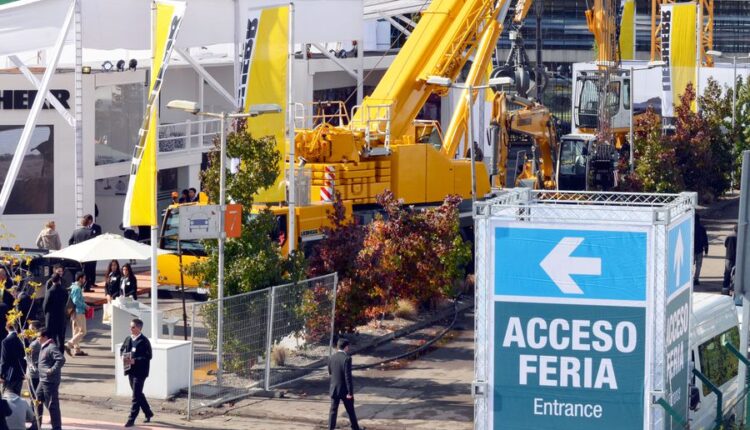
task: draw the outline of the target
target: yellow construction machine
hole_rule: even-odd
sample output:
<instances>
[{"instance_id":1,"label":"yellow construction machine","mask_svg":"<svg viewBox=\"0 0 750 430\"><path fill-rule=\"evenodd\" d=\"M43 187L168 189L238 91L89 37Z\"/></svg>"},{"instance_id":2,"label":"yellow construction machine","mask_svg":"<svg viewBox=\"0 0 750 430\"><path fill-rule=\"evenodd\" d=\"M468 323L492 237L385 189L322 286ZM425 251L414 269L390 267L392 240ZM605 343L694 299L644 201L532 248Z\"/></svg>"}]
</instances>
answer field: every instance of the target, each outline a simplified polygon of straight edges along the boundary
<instances>
[{"instance_id":1,"label":"yellow construction machine","mask_svg":"<svg viewBox=\"0 0 750 430\"><path fill-rule=\"evenodd\" d=\"M559 189L576 190L607 190L617 186L616 163L627 139L634 102L631 98L631 80L628 70L621 67L621 50L625 47L620 45L621 19L626 8L635 9L634 0L594 0L590 9L586 11L587 26L594 36L597 70L579 73L574 82L574 98L573 121L579 133L566 135L561 138L558 157L557 180ZM713 0L698 0L700 51L701 65L712 66L712 58L706 53L713 48ZM660 34L661 30L661 5L674 4L676 0L651 0L652 5L651 28L651 62L661 60Z\"/></svg>"},{"instance_id":2,"label":"yellow construction machine","mask_svg":"<svg viewBox=\"0 0 750 430\"><path fill-rule=\"evenodd\" d=\"M486 86L488 69L508 8L509 0L433 0L371 95L354 109L350 119L343 102L324 102L313 105L309 116L297 117L298 121L313 127L295 129L295 160L286 159L286 168L303 162L310 182L302 194L309 197L311 203L295 205L295 232L288 232L288 206L282 205L270 207L277 219L280 241L286 250L285 238L294 233L302 246L321 237L322 228L328 224L326 213L331 208L333 195L338 193L349 211L362 222L368 222L377 211L374 203L378 194L390 190L407 205L438 205L450 194L460 195L469 203L472 196L472 169L475 177L476 198L482 198L489 193L492 187L505 185L505 167L507 163L507 133L512 130L531 136L540 147L541 163L532 163L522 176L524 183L539 187L554 188L554 160L556 136L551 116L543 106L520 97L508 97L507 102L519 109L507 112L505 94L496 94L493 103L492 131L494 145L490 169L483 162L467 158L471 142L468 124L470 102L477 99L478 92L465 89L445 134L438 122L417 119L430 95L447 95L448 87L428 82L437 77L452 83L458 78L468 60L473 59L463 87ZM178 207L167 211L162 231L167 234L178 213ZM174 272L160 267L160 282L175 285ZM471 234L471 213L468 203L462 212L467 235ZM520 0L521 9L532 0ZM194 279L185 285L194 285Z\"/></svg>"}]
</instances>

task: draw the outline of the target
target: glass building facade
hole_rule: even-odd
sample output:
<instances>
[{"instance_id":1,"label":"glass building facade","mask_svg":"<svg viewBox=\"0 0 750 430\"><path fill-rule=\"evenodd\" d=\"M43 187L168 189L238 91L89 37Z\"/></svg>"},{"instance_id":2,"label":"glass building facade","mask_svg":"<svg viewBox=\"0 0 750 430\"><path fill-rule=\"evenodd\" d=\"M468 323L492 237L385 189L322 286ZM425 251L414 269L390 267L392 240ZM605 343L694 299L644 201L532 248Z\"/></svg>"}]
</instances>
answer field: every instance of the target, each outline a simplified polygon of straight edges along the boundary
<instances>
[{"instance_id":1,"label":"glass building facade","mask_svg":"<svg viewBox=\"0 0 750 430\"><path fill-rule=\"evenodd\" d=\"M585 11L590 0L538 0L543 2L542 23L542 37L544 49L569 50L591 50L593 46L593 37L586 26ZM714 11L714 49L728 53L750 53L750 0L715 0ZM650 24L651 0L637 0L637 25L636 46L638 51L650 52ZM535 23L534 6L532 6L522 29L525 45L528 50L535 50ZM500 40L500 48L510 48L507 30Z\"/></svg>"}]
</instances>

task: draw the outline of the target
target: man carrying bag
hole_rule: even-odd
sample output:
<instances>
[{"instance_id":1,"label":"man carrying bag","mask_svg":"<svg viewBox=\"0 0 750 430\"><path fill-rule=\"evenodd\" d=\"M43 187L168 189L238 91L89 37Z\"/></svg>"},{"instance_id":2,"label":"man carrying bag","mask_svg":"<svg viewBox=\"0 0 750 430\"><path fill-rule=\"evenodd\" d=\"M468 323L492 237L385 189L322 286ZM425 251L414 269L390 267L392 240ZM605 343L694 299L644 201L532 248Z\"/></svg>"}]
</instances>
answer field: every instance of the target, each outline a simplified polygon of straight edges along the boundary
<instances>
[{"instance_id":1,"label":"man carrying bag","mask_svg":"<svg viewBox=\"0 0 750 430\"><path fill-rule=\"evenodd\" d=\"M124 427L133 427L140 410L143 410L145 417L145 422L148 423L154 415L143 392L145 381L149 375L150 361L152 358L152 351L150 342L146 336L141 333L143 322L137 318L132 320L130 325L131 335L126 338L121 347L120 352L123 362L125 371L124 373L128 376L130 385L133 391L130 415Z\"/></svg>"}]
</instances>

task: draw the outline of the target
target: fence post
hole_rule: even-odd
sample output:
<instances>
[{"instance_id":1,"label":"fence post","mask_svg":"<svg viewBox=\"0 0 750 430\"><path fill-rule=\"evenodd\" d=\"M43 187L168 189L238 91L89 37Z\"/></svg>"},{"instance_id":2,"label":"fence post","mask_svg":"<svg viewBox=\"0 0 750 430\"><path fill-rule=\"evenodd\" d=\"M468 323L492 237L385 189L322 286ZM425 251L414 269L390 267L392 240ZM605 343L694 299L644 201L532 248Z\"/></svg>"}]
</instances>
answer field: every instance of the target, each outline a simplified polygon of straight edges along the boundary
<instances>
[{"instance_id":1,"label":"fence post","mask_svg":"<svg viewBox=\"0 0 750 430\"><path fill-rule=\"evenodd\" d=\"M266 356L264 385L266 391L270 390L270 377L271 355L272 341L275 297L276 286L271 288L269 299L269 303L267 331L267 341Z\"/></svg>"},{"instance_id":2,"label":"fence post","mask_svg":"<svg viewBox=\"0 0 750 430\"><path fill-rule=\"evenodd\" d=\"M329 358L333 351L333 341L335 334L335 319L336 303L337 291L338 279L337 272L333 272L333 294L331 316L331 329L329 345Z\"/></svg>"},{"instance_id":3,"label":"fence post","mask_svg":"<svg viewBox=\"0 0 750 430\"><path fill-rule=\"evenodd\" d=\"M190 370L188 392L187 415L187 419L189 422L191 418L192 394L194 382L194 371L195 353L194 349L195 329L195 314L196 304L192 304L191 320L190 325L190 350L191 348L190 357Z\"/></svg>"}]
</instances>

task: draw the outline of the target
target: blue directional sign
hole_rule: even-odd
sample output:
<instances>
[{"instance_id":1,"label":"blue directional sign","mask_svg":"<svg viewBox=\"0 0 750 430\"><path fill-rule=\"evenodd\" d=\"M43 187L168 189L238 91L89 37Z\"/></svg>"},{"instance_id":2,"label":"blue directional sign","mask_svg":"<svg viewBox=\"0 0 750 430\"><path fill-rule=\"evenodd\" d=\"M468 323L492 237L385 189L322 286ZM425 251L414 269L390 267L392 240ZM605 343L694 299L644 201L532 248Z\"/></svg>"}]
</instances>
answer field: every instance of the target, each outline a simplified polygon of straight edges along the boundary
<instances>
[{"instance_id":1,"label":"blue directional sign","mask_svg":"<svg viewBox=\"0 0 750 430\"><path fill-rule=\"evenodd\" d=\"M667 265L667 284L668 296L671 296L680 289L687 286L691 281L692 267L693 239L693 221L691 216L687 218L668 231Z\"/></svg>"},{"instance_id":2,"label":"blue directional sign","mask_svg":"<svg viewBox=\"0 0 750 430\"><path fill-rule=\"evenodd\" d=\"M683 220L678 222L668 231L667 244L667 294L665 342L665 357L667 382L666 387L666 399L674 410L683 417L688 416L688 394L689 376L687 363L689 363L689 326L693 252L693 218L688 216ZM671 417L667 417L669 429L678 429L683 427Z\"/></svg>"},{"instance_id":3,"label":"blue directional sign","mask_svg":"<svg viewBox=\"0 0 750 430\"><path fill-rule=\"evenodd\" d=\"M495 261L502 267L494 272L495 295L560 298L571 298L617 300L646 300L646 233L642 231L619 231L597 230L499 227L495 231Z\"/></svg>"},{"instance_id":4,"label":"blue directional sign","mask_svg":"<svg viewBox=\"0 0 750 430\"><path fill-rule=\"evenodd\" d=\"M554 225L556 228L526 223L498 223L492 227L493 253L493 332L491 393L492 429L628 429L643 428L647 272L648 234L646 229L611 229L605 225L591 227Z\"/></svg>"}]
</instances>

